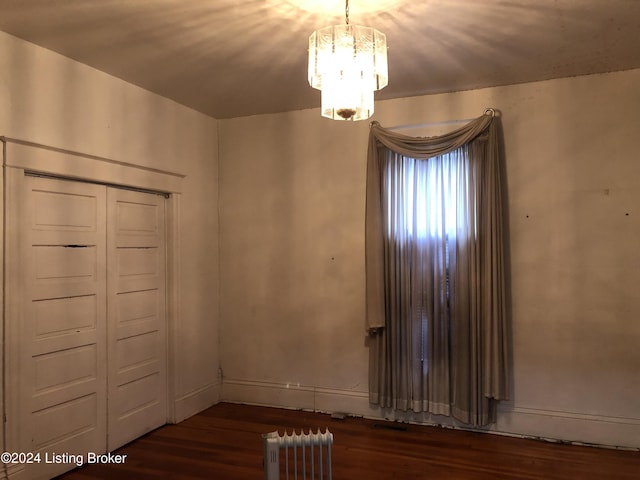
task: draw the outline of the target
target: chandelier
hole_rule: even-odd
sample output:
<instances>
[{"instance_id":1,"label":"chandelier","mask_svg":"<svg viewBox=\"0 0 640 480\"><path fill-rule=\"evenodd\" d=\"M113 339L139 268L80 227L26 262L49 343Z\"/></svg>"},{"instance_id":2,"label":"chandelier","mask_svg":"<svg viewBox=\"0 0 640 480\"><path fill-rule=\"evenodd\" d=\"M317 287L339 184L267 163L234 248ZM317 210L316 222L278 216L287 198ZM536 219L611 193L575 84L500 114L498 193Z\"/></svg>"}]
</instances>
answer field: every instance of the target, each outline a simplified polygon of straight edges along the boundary
<instances>
[{"instance_id":1,"label":"chandelier","mask_svg":"<svg viewBox=\"0 0 640 480\"><path fill-rule=\"evenodd\" d=\"M385 34L369 27L349 24L349 0L345 0L345 24L327 27L314 31L309 38L309 53L308 76L311 87L321 90L321 116L336 120L348 120L355 121L369 118L374 113L374 92L383 88L388 84L387 47Z\"/></svg>"}]
</instances>

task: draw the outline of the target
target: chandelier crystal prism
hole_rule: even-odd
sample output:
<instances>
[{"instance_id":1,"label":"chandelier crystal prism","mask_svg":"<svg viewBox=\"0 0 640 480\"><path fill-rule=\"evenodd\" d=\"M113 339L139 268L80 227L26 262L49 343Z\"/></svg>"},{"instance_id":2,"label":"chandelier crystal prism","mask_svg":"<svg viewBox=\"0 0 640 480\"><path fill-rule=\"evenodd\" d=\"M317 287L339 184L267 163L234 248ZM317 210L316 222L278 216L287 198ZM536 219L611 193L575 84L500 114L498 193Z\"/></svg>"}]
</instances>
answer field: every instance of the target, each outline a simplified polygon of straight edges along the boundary
<instances>
[{"instance_id":1,"label":"chandelier crystal prism","mask_svg":"<svg viewBox=\"0 0 640 480\"><path fill-rule=\"evenodd\" d=\"M309 50L308 77L311 87L321 90L321 115L330 119L355 121L369 118L374 112L374 92L388 85L387 43L385 34L369 27L349 24L349 1L346 0L345 10L346 24L322 28L312 33L309 38Z\"/></svg>"}]
</instances>

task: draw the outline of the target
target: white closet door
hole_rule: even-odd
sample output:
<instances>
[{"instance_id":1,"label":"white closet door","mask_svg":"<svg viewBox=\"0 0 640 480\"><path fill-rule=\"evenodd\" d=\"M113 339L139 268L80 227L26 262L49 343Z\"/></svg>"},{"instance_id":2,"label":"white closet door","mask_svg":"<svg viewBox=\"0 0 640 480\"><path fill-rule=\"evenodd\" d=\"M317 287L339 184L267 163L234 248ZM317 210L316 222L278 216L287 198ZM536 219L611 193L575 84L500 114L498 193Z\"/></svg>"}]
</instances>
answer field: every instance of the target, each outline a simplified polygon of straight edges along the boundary
<instances>
[{"instance_id":1,"label":"white closet door","mask_svg":"<svg viewBox=\"0 0 640 480\"><path fill-rule=\"evenodd\" d=\"M107 237L109 265L107 282L108 296L108 447L110 451L166 423L166 337L165 312L165 198L159 195L109 188L107 206L108 230Z\"/></svg>"},{"instance_id":2,"label":"white closet door","mask_svg":"<svg viewBox=\"0 0 640 480\"><path fill-rule=\"evenodd\" d=\"M23 375L21 385L21 409L28 427L23 432L30 452L43 452L42 463L34 465L29 477L51 476L69 469L69 464L45 464L44 452L78 454L106 451L106 234L106 187L96 185L26 176L25 185L22 251L25 307L21 330L20 364Z\"/></svg>"}]
</instances>

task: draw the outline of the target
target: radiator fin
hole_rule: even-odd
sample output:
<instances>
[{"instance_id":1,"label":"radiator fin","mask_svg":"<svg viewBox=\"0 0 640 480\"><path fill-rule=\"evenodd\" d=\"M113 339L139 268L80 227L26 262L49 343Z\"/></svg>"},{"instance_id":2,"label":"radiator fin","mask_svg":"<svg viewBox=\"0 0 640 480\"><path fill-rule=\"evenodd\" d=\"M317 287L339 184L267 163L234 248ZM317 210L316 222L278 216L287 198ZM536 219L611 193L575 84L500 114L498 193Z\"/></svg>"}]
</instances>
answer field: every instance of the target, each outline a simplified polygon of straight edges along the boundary
<instances>
[{"instance_id":1,"label":"radiator fin","mask_svg":"<svg viewBox=\"0 0 640 480\"><path fill-rule=\"evenodd\" d=\"M333 435L327 428L324 433L319 431L314 433L310 430L307 434L302 431L298 434L294 430L290 435L286 431L282 436L276 431L263 435L264 451L264 466L265 480L331 480L331 446L333 442Z\"/></svg>"}]
</instances>

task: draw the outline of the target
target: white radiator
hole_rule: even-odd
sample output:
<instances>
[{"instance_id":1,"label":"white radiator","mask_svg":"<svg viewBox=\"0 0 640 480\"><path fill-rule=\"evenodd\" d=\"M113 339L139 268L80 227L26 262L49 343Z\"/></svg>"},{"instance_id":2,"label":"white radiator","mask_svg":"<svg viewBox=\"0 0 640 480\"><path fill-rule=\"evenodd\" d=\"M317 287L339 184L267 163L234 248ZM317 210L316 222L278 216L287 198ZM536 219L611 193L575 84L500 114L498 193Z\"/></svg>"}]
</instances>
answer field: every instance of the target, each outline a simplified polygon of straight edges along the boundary
<instances>
[{"instance_id":1,"label":"white radiator","mask_svg":"<svg viewBox=\"0 0 640 480\"><path fill-rule=\"evenodd\" d=\"M286 433L282 436L276 431L263 435L264 451L264 466L265 480L307 480L322 479L331 480L331 446L333 442L333 435L327 428L323 434L318 430L315 434L310 431L306 435L302 430L299 435L293 431L290 435Z\"/></svg>"}]
</instances>

